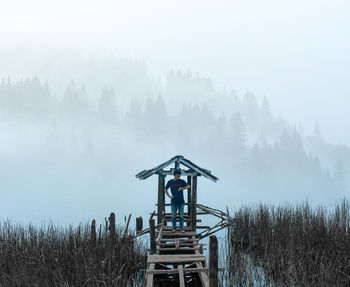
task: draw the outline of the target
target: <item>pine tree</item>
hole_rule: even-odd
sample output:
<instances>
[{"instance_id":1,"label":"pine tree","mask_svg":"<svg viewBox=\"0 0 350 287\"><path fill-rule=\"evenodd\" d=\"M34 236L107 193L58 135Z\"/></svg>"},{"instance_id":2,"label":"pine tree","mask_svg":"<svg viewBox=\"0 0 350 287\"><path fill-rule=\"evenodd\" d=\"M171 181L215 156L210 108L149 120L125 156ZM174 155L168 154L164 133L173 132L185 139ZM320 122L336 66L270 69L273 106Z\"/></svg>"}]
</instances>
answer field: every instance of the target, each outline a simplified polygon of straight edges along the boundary
<instances>
[{"instance_id":1,"label":"pine tree","mask_svg":"<svg viewBox=\"0 0 350 287\"><path fill-rule=\"evenodd\" d=\"M241 114L242 113L237 112L232 115L232 116L230 121L228 130L229 134L230 142L234 153L238 153L243 152L246 148L247 135L243 120Z\"/></svg>"},{"instance_id":2,"label":"pine tree","mask_svg":"<svg viewBox=\"0 0 350 287\"><path fill-rule=\"evenodd\" d=\"M107 86L104 86L100 99L98 110L99 110L100 118L105 121L111 123L117 123L118 121L118 114L115 94L111 86L109 89Z\"/></svg>"}]
</instances>

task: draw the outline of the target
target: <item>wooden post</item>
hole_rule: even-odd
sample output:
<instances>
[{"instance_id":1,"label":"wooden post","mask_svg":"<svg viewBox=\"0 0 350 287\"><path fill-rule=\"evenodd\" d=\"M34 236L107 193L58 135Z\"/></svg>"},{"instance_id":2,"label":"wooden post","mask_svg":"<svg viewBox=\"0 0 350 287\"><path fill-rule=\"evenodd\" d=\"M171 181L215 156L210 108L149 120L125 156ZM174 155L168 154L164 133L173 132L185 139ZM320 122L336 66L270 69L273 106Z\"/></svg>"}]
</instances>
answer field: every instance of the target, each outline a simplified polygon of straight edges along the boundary
<instances>
[{"instance_id":1,"label":"wooden post","mask_svg":"<svg viewBox=\"0 0 350 287\"><path fill-rule=\"evenodd\" d=\"M136 220L136 230L137 234L142 231L143 227L143 221L142 217L137 217Z\"/></svg>"},{"instance_id":2,"label":"wooden post","mask_svg":"<svg viewBox=\"0 0 350 287\"><path fill-rule=\"evenodd\" d=\"M159 174L158 181L158 209L157 224L159 224L162 222L164 211L165 213L165 191L164 193L165 185L165 176L161 174Z\"/></svg>"},{"instance_id":3,"label":"wooden post","mask_svg":"<svg viewBox=\"0 0 350 287\"><path fill-rule=\"evenodd\" d=\"M115 214L112 212L110 215L109 219L110 223L109 222L110 238L113 243L116 237L116 231L115 218Z\"/></svg>"},{"instance_id":4,"label":"wooden post","mask_svg":"<svg viewBox=\"0 0 350 287\"><path fill-rule=\"evenodd\" d=\"M218 244L217 239L215 235L211 235L209 241L209 287L217 287L218 285Z\"/></svg>"},{"instance_id":5,"label":"wooden post","mask_svg":"<svg viewBox=\"0 0 350 287\"><path fill-rule=\"evenodd\" d=\"M155 221L154 219L150 219L149 221L150 237L150 255L155 254L156 252L156 246L155 229Z\"/></svg>"},{"instance_id":6,"label":"wooden post","mask_svg":"<svg viewBox=\"0 0 350 287\"><path fill-rule=\"evenodd\" d=\"M187 183L191 186L188 190L187 195L187 203L188 203L187 207L188 213L187 226L190 226L191 224L191 211L192 199L192 195L191 188L192 190L191 182L191 178L192 180L191 176L187 176Z\"/></svg>"},{"instance_id":7,"label":"wooden post","mask_svg":"<svg viewBox=\"0 0 350 287\"><path fill-rule=\"evenodd\" d=\"M96 223L95 219L92 220L91 229L91 241L93 246L97 245L96 244Z\"/></svg>"},{"instance_id":8,"label":"wooden post","mask_svg":"<svg viewBox=\"0 0 350 287\"><path fill-rule=\"evenodd\" d=\"M196 231L196 219L197 221L196 215L197 207L196 209L197 199L197 175L195 176L193 176L192 189L192 205L191 209L192 225L192 230L195 231Z\"/></svg>"}]
</instances>

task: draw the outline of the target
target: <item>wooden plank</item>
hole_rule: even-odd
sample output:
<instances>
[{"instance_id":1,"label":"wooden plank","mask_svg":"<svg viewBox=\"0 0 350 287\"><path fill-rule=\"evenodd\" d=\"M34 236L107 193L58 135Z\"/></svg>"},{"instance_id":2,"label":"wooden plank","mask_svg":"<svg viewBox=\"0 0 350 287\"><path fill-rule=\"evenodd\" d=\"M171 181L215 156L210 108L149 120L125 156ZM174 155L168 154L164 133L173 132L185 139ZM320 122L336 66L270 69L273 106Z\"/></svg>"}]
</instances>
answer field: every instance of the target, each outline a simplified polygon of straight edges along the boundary
<instances>
[{"instance_id":1,"label":"wooden plank","mask_svg":"<svg viewBox=\"0 0 350 287\"><path fill-rule=\"evenodd\" d=\"M161 246L167 247L165 246L175 246L175 245L180 247L185 246L190 246L190 247L196 244L195 243L195 242L190 243L192 242L185 243L187 242L178 242L174 241L176 242L162 243L158 244ZM203 244L201 243L201 245L207 245L203 243Z\"/></svg>"},{"instance_id":2,"label":"wooden plank","mask_svg":"<svg viewBox=\"0 0 350 287\"><path fill-rule=\"evenodd\" d=\"M156 245L159 245L163 230L164 226L164 219L162 222L161 228L158 234L156 241Z\"/></svg>"},{"instance_id":3,"label":"wooden plank","mask_svg":"<svg viewBox=\"0 0 350 287\"><path fill-rule=\"evenodd\" d=\"M154 285L154 275L151 273L147 274L149 273L146 274L147 278L146 282L146 287L153 287ZM155 264L150 264L148 270L146 271L151 271L155 270Z\"/></svg>"},{"instance_id":4,"label":"wooden plank","mask_svg":"<svg viewBox=\"0 0 350 287\"><path fill-rule=\"evenodd\" d=\"M179 265L178 267L179 275L180 287L185 287L184 274L183 269L183 265Z\"/></svg>"},{"instance_id":5,"label":"wooden plank","mask_svg":"<svg viewBox=\"0 0 350 287\"><path fill-rule=\"evenodd\" d=\"M206 257L203 255L188 254L183 254L179 255L177 254L175 255L149 255L147 259L147 263L167 263L171 264L182 263L190 263L198 261L198 262L202 261L206 261Z\"/></svg>"},{"instance_id":6,"label":"wooden plank","mask_svg":"<svg viewBox=\"0 0 350 287\"><path fill-rule=\"evenodd\" d=\"M197 172L186 171L186 170L181 169L181 175L184 176L192 176L198 174ZM158 172L156 172L156 174L169 175L173 175L173 171L165 170L161 170Z\"/></svg>"},{"instance_id":7,"label":"wooden plank","mask_svg":"<svg viewBox=\"0 0 350 287\"><path fill-rule=\"evenodd\" d=\"M216 176L212 175L210 171L205 169L203 169L198 166L192 162L186 159L182 158L182 159L180 158L179 160L182 164L191 169L192 169L200 174L205 177L215 182L217 182L218 178Z\"/></svg>"},{"instance_id":8,"label":"wooden plank","mask_svg":"<svg viewBox=\"0 0 350 287\"><path fill-rule=\"evenodd\" d=\"M165 221L168 222L172 222L172 219L170 218L165 218ZM184 217L184 222L187 222L189 220L191 220L186 217ZM196 219L196 222L202 222L202 219ZM176 218L176 220L179 220L181 218ZM186 225L185 227L187 227Z\"/></svg>"},{"instance_id":9,"label":"wooden plank","mask_svg":"<svg viewBox=\"0 0 350 287\"><path fill-rule=\"evenodd\" d=\"M201 271L203 272L198 272L201 282L203 287L209 287L209 279L206 273L207 272ZM197 269L198 268L204 268L201 262L196 262Z\"/></svg>"},{"instance_id":10,"label":"wooden plank","mask_svg":"<svg viewBox=\"0 0 350 287\"><path fill-rule=\"evenodd\" d=\"M172 163L178 160L178 156L176 156L171 159L149 170L144 170L139 173L136 175L135 176L141 180L141 179L145 179L149 177L157 172L162 169L166 167Z\"/></svg>"},{"instance_id":11,"label":"wooden plank","mask_svg":"<svg viewBox=\"0 0 350 287\"><path fill-rule=\"evenodd\" d=\"M199 272L198 274L199 276L203 287L209 287L209 279L206 273L207 272ZM204 263L204 267L202 263L202 262L197 262L195 263L197 268L207 268L206 259L203 263ZM196 250L195 253L197 255L202 255L202 253L198 250Z\"/></svg>"},{"instance_id":12,"label":"wooden plank","mask_svg":"<svg viewBox=\"0 0 350 287\"><path fill-rule=\"evenodd\" d=\"M177 269L157 269L155 270L146 270L147 274L175 274L179 272L179 270ZM205 267L201 268L183 268L183 272L186 273L192 273L203 272L208 272L209 270L209 268L208 267Z\"/></svg>"},{"instance_id":13,"label":"wooden plank","mask_svg":"<svg viewBox=\"0 0 350 287\"><path fill-rule=\"evenodd\" d=\"M182 247L178 248L174 247L175 248L169 247L162 247L157 249L159 250L157 251L181 251L179 250L188 251L192 251L199 250L199 247Z\"/></svg>"},{"instance_id":14,"label":"wooden plank","mask_svg":"<svg viewBox=\"0 0 350 287\"><path fill-rule=\"evenodd\" d=\"M183 232L185 233L179 232L174 232L174 233L170 231L171 232L163 231L162 234L163 237L161 238L165 238L167 236L172 236L170 237L175 238L180 237L178 238L185 237L195 236L199 235L195 232ZM158 234L157 232L156 234Z\"/></svg>"},{"instance_id":15,"label":"wooden plank","mask_svg":"<svg viewBox=\"0 0 350 287\"><path fill-rule=\"evenodd\" d=\"M160 274L174 274L178 273L178 269L157 269L155 270L147 270L146 273L149 274L159 275ZM183 269L184 274L185 273L195 273L204 272L208 273L209 271L209 267L195 268L197 267L191 268L187 268L187 267ZM219 271L224 271L224 268L220 266Z\"/></svg>"},{"instance_id":16,"label":"wooden plank","mask_svg":"<svg viewBox=\"0 0 350 287\"><path fill-rule=\"evenodd\" d=\"M206 211L197 211L197 215L206 215L211 214L210 212ZM163 215L169 217L171 217L171 213L167 212L168 213L164 213ZM184 216L188 216L189 215L188 212L184 212ZM171 206L171 204L166 203L165 206ZM183 204L186 205L188 205L188 203ZM153 214L153 212L148 214L151 214L149 215ZM157 215L157 213L154 213L154 215ZM154 204L157 206L158 206L158 204Z\"/></svg>"},{"instance_id":17,"label":"wooden plank","mask_svg":"<svg viewBox=\"0 0 350 287\"><path fill-rule=\"evenodd\" d=\"M181 239L183 238L178 239L172 238L164 238L160 239L160 242L174 242L178 240L179 240L180 244L182 242L197 242L201 239L194 237L196 238Z\"/></svg>"}]
</instances>

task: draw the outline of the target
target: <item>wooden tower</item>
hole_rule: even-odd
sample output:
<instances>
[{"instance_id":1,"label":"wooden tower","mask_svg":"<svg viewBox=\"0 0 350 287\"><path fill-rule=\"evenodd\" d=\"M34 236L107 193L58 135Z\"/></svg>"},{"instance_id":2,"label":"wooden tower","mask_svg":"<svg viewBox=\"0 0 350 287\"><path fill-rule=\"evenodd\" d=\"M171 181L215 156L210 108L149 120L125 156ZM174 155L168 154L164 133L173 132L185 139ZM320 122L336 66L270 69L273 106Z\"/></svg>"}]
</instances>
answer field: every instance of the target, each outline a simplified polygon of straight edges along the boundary
<instances>
[{"instance_id":1,"label":"wooden tower","mask_svg":"<svg viewBox=\"0 0 350 287\"><path fill-rule=\"evenodd\" d=\"M165 179L167 175L172 176L174 169L181 169L181 176L187 176L187 181L192 188L188 189L187 198L187 217L185 219L187 226L191 226L194 231L196 230L197 214L197 177L202 176L215 182L219 180L216 176L212 175L210 170L205 169L195 164L181 155L177 155L169 160L155 167L148 170L144 170L137 174L136 178L143 180L155 174L158 174L158 192L157 215L157 224L161 223L165 213L165 195L164 191L165 185ZM174 164L174 167L169 169L170 170L165 170L170 164Z\"/></svg>"}]
</instances>

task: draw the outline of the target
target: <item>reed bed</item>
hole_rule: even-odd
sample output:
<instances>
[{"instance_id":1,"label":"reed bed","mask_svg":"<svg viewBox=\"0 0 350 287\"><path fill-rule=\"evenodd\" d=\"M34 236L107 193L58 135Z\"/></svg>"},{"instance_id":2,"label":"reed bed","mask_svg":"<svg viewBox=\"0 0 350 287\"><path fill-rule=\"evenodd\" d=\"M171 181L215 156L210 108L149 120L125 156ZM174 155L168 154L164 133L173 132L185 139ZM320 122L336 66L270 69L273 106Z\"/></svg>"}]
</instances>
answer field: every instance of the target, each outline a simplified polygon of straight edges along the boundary
<instances>
[{"instance_id":1,"label":"reed bed","mask_svg":"<svg viewBox=\"0 0 350 287\"><path fill-rule=\"evenodd\" d=\"M147 249L142 242L134 238L133 234L124 226L116 226L112 216L97 228L94 220L90 223L82 223L75 227L71 226L65 227L56 226L52 223L38 227L30 224L25 226L8 221L0 222L0 286L135 286L141 286L144 275Z\"/></svg>"},{"instance_id":2,"label":"reed bed","mask_svg":"<svg viewBox=\"0 0 350 287\"><path fill-rule=\"evenodd\" d=\"M350 286L350 236L349 232L350 214L350 202L344 199L331 210L321 206L313 208L306 202L299 204L287 204L280 206L261 204L251 207L243 207L233 213L234 220L227 233L227 241L225 246L227 269L224 275L225 286Z\"/></svg>"}]
</instances>

